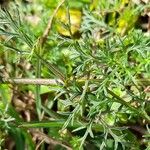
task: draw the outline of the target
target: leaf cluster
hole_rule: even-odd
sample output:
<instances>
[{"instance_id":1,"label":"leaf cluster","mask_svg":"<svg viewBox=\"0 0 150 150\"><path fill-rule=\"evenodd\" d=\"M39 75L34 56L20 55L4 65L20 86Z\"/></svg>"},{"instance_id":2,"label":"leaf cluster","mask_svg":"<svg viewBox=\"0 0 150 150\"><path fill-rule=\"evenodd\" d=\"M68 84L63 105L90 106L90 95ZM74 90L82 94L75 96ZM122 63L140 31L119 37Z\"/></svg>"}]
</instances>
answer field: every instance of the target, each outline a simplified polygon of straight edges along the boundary
<instances>
[{"instance_id":1,"label":"leaf cluster","mask_svg":"<svg viewBox=\"0 0 150 150\"><path fill-rule=\"evenodd\" d=\"M58 33L56 27L59 20L55 21L46 42L44 46L40 45L38 34L37 28L29 24L21 18L25 18L27 14L14 9L6 10L1 10L0 17L0 34L2 38L1 43L4 53L8 52L12 57L16 54L20 58L25 58L27 62L31 65L30 69L23 72L13 70L12 74L18 76L24 74L23 76L33 78L45 78L62 79L55 85L44 86L38 85L35 87L31 85L26 87L15 85L19 100L21 93L25 94L34 93L34 98L28 97L30 101L34 101L33 105L26 104L22 111L30 114L30 122L22 117L20 112L13 105L14 88L10 86L5 86L1 85L0 90L1 105L0 118L0 126L6 131L8 135L14 138L16 145L16 149L20 150L26 147L31 150L41 146L41 149L46 149L48 144L57 148L57 145L67 149L71 147L74 149L99 149L103 150L107 149L124 150L132 149L139 150L143 147L148 150L149 146L149 123L150 125L149 93L144 89L149 86L150 58L149 46L150 47L149 37L145 36L142 30L136 28L136 25L138 16L143 10L147 6L131 4L129 1L127 7L122 1L108 2L102 1L100 4L97 0L90 4L90 1L81 1L81 4L87 4L82 11L82 20L78 38L73 35L65 37L62 33ZM42 140L37 138L38 143L32 140L31 134L35 134L35 130L30 130L30 133L27 130L33 128L41 128L38 133ZM66 25L69 33L71 30L71 21L68 20ZM67 6L68 11L73 6L67 1L63 7ZM6 90L11 90L13 97L8 97ZM13 59L8 63L12 67ZM12 50L18 53L15 54L7 50ZM68 19L71 14L67 11ZM0 71L5 72L2 67ZM23 97L22 101L27 102ZM47 4L44 8L49 7ZM120 11L120 6L123 7ZM8 70L7 66L4 67Z\"/></svg>"}]
</instances>

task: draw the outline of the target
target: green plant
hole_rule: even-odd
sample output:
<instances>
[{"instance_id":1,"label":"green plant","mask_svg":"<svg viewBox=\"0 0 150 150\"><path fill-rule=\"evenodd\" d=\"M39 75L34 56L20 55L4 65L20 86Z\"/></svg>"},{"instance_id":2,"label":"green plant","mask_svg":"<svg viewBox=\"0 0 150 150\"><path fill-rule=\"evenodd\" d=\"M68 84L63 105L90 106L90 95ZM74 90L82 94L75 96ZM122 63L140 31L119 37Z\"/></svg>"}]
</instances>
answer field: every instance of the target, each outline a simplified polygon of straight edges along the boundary
<instances>
[{"instance_id":1,"label":"green plant","mask_svg":"<svg viewBox=\"0 0 150 150\"><path fill-rule=\"evenodd\" d=\"M131 148L137 150L142 148L149 149L149 125L150 121L149 100L149 94L146 89L150 83L149 77L150 67L150 53L149 48L150 46L149 37L145 36L142 30L135 28L136 23L138 16L146 6L133 4L126 6L122 5L122 1L97 3L97 7L89 5L89 1L82 2L88 4L83 10L83 14L81 26L78 37L71 34L71 24L69 10L72 5L67 1L62 1L56 8L49 21L47 28L42 36L36 37L39 34L33 34L37 28L29 25L21 19L20 14L24 17L27 15L22 12L3 9L0 14L1 14L0 34L4 36L4 40L1 43L2 49L14 59L19 58L20 62L15 61L15 64L22 64L21 59L26 59L25 62L29 62L32 68L27 69L23 66L24 70L19 70L18 68L12 69L11 76L8 72L9 79L1 76L1 83L14 83L14 87L8 86L4 87L3 84L0 89L2 101L2 107L8 109L2 109L0 125L7 132L8 136L14 137L16 141L20 141L21 145L16 143L16 149L24 149L25 146L31 149L46 149L48 144L57 149L58 145L66 149L98 149L104 150L109 149L119 150L123 149L127 150ZM60 18L54 18L57 12L60 7L66 7L66 14L69 21L65 23L60 22L69 32L71 36L65 37L57 32L56 25ZM16 99L20 106L24 105L23 112L28 113L30 117L26 120L18 114L20 113L15 106L11 106ZM30 101L34 101L33 104L28 104L24 98L22 98L23 104L18 100L21 96L22 92ZM36 86L31 85L27 87L16 85L17 81L36 84ZM106 16L111 14L112 11L120 13L112 18L106 22ZM120 22L124 20L128 24L125 28L121 28L119 23L115 24L116 21ZM14 96L15 90L19 96L16 98L8 97L7 89ZM12 67L13 60L8 61L4 60ZM8 68L1 67L2 72L7 72ZM40 78L48 78L53 80L46 80L47 84ZM30 133L36 138L37 142L32 140ZM123 14L118 6L123 6ZM21 75L21 80L14 79ZM132 11L133 16L127 17ZM30 128L40 128L38 131ZM18 53L15 53L7 50L12 50ZM90 7L94 10L89 12ZM130 18L135 17L131 22ZM48 86L41 86L41 83ZM118 33L118 29L123 31ZM27 77L31 79L23 79ZM141 135L141 139L137 136ZM133 13L138 11L138 13L134 14ZM30 97L29 93L32 93Z\"/></svg>"}]
</instances>

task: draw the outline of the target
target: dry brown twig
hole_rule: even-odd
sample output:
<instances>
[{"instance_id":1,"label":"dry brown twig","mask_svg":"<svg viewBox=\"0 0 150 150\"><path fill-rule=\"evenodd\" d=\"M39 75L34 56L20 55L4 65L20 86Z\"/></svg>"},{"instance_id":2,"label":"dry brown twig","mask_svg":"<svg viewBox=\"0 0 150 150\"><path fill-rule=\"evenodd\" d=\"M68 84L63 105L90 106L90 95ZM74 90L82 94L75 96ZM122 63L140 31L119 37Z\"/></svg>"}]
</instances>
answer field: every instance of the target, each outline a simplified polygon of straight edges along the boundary
<instances>
[{"instance_id":1,"label":"dry brown twig","mask_svg":"<svg viewBox=\"0 0 150 150\"><path fill-rule=\"evenodd\" d=\"M63 82L59 79L46 79L38 78L34 79L28 78L2 78L1 82L0 80L0 85L1 83L6 84L24 84L39 85L58 85L56 84L61 83Z\"/></svg>"},{"instance_id":2,"label":"dry brown twig","mask_svg":"<svg viewBox=\"0 0 150 150\"><path fill-rule=\"evenodd\" d=\"M49 136L45 134L40 131L36 131L32 129L30 131L33 135L34 133L34 136L40 140L41 140L42 143L45 142L48 144L51 144L55 146L57 145L61 145L63 147L67 149L65 150L72 150L72 148L67 145L62 143L62 142L52 138ZM40 142L39 144L41 144Z\"/></svg>"},{"instance_id":3,"label":"dry brown twig","mask_svg":"<svg viewBox=\"0 0 150 150\"><path fill-rule=\"evenodd\" d=\"M62 0L58 5L54 11L48 22L47 26L44 32L43 33L43 34L40 39L39 41L41 46L43 47L43 46L46 42L46 41L51 29L53 20L55 15L56 15L59 9L64 3L66 0Z\"/></svg>"},{"instance_id":4,"label":"dry brown twig","mask_svg":"<svg viewBox=\"0 0 150 150\"><path fill-rule=\"evenodd\" d=\"M34 78L1 78L0 80L0 84L25 84L29 85L27 84L36 85L58 85L59 83L63 85L64 84L62 80L60 79L50 79ZM147 87L147 88L149 92L150 80L150 79L138 79L136 80L139 85L144 86L144 85L149 87ZM90 82L98 82L103 81L102 79L89 79ZM77 82L83 82L84 84L85 80L84 78L82 79L77 80ZM145 91L147 91L146 89Z\"/></svg>"}]
</instances>

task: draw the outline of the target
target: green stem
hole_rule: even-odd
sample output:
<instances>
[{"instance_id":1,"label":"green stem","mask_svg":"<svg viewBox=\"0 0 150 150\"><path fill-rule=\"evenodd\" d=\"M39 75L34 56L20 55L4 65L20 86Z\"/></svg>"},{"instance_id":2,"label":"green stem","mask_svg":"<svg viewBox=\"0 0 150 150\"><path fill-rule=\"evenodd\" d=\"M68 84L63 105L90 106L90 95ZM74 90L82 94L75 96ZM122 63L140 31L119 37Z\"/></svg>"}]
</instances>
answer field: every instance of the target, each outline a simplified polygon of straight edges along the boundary
<instances>
[{"instance_id":1,"label":"green stem","mask_svg":"<svg viewBox=\"0 0 150 150\"><path fill-rule=\"evenodd\" d=\"M62 127L66 121L67 120L54 120L56 121L52 121L38 122L28 122L30 123L25 122L19 123L21 124L17 127L30 128L51 128L49 127L53 128L51 127L56 128L62 128ZM87 124L85 123L74 122L73 126L70 122L67 127L70 128L74 128L74 129L78 128L82 126L87 126ZM92 126L92 130L99 131L99 132L103 132L104 130L103 126L99 124L93 124Z\"/></svg>"},{"instance_id":2,"label":"green stem","mask_svg":"<svg viewBox=\"0 0 150 150\"><path fill-rule=\"evenodd\" d=\"M120 97L117 95L112 91L108 89L107 88L108 93L114 97L116 102L117 102L127 107L131 110L135 112L137 114L138 114L149 123L150 123L150 118L145 111L142 110L134 107L130 105L131 104L125 101Z\"/></svg>"},{"instance_id":3,"label":"green stem","mask_svg":"<svg viewBox=\"0 0 150 150\"><path fill-rule=\"evenodd\" d=\"M60 78L62 81L65 81L65 77L63 73L58 69L59 68L55 66L50 63L42 58L39 54L35 52L36 56L40 59L41 63L42 63L47 66L50 70L55 76Z\"/></svg>"},{"instance_id":4,"label":"green stem","mask_svg":"<svg viewBox=\"0 0 150 150\"><path fill-rule=\"evenodd\" d=\"M36 90L35 88L36 92L36 107L39 120L41 120L40 115L41 117L41 103L40 90L40 86L42 85L36 85ZM41 59L40 61L39 57L37 57L36 70L36 77L39 78L41 77ZM41 54L41 48L37 48L37 50L39 54L40 56Z\"/></svg>"},{"instance_id":5,"label":"green stem","mask_svg":"<svg viewBox=\"0 0 150 150\"><path fill-rule=\"evenodd\" d=\"M85 83L84 89L80 98L80 99L82 106L82 113L81 113L83 116L85 109L85 104L86 106L85 100L85 96L88 88L89 80L86 80Z\"/></svg>"}]
</instances>

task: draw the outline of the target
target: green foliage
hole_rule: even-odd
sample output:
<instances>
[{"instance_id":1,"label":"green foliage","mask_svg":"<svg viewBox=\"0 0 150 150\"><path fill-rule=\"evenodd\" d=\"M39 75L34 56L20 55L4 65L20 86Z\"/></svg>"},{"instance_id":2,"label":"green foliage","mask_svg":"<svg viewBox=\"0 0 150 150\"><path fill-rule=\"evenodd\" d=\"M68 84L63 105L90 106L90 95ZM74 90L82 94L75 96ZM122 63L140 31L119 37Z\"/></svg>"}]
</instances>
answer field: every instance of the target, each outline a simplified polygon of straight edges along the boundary
<instances>
[{"instance_id":1,"label":"green foliage","mask_svg":"<svg viewBox=\"0 0 150 150\"><path fill-rule=\"evenodd\" d=\"M49 11L57 7L60 1L51 1L41 0L35 3L24 6L20 3L19 11L11 2L11 8L1 10L0 15L0 26L1 50L0 55L5 57L1 60L0 71L0 79L2 80L4 72L10 78L16 78L20 77L24 78L49 78L62 80L55 83L58 85L48 85L47 87L39 85L22 86L14 84L0 85L0 124L1 130L0 143L5 147L5 142L6 138L13 137L15 144L15 149L20 150L26 148L31 150L36 148L46 149L48 144L56 149L62 149L70 147L76 150L90 149L113 150L135 150L139 150L143 147L148 150L150 146L149 137L150 112L149 105L149 93L145 90L150 84L149 76L150 68L150 46L149 37L145 36L142 30L134 28L138 22L138 18L147 6L141 4L138 6L131 2L117 1L101 1L101 3L94 1L82 0L78 2L73 1L65 2L63 6L69 9L79 9L80 12L82 7L84 7L82 11L82 22L77 36L71 34L65 37L62 33L58 33L57 28L58 23L62 25L58 18L54 18L50 33L44 45L40 45L40 37L46 26ZM27 19L30 15L38 17L38 10L42 13L40 22L35 25ZM71 21L67 20L65 25L69 33L71 29ZM35 130L31 128L37 128L40 139L33 135ZM68 20L71 14L66 13ZM27 113L30 117L24 118ZM24 69L19 69L19 64ZM16 107L16 99L19 104ZM28 94L27 99L23 98ZM39 6L36 11L35 6ZM43 6L43 10L39 5ZM26 67L28 63L30 67ZM36 137L36 141L32 141ZM19 105L20 109L16 108Z\"/></svg>"}]
</instances>

